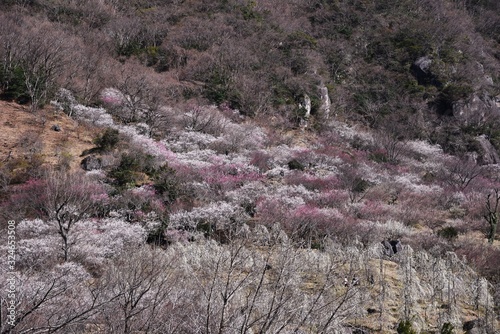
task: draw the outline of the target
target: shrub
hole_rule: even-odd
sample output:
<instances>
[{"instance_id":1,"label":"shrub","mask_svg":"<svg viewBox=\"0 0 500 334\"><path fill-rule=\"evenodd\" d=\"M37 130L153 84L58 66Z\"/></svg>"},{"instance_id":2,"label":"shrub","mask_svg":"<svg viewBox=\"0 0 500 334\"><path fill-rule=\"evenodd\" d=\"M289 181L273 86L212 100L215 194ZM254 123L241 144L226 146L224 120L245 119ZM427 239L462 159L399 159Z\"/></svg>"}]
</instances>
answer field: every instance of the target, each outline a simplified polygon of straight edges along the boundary
<instances>
[{"instance_id":1,"label":"shrub","mask_svg":"<svg viewBox=\"0 0 500 334\"><path fill-rule=\"evenodd\" d=\"M425 32L419 29L404 28L392 38L392 42L395 47L402 50L406 51L406 59L401 59L404 61L413 60L419 57L424 56L430 47L429 42L432 39L427 36Z\"/></svg>"},{"instance_id":2,"label":"shrub","mask_svg":"<svg viewBox=\"0 0 500 334\"><path fill-rule=\"evenodd\" d=\"M119 131L115 129L107 128L104 133L96 137L93 141L93 142L99 149L103 151L107 151L113 149L119 141Z\"/></svg>"},{"instance_id":3,"label":"shrub","mask_svg":"<svg viewBox=\"0 0 500 334\"><path fill-rule=\"evenodd\" d=\"M30 98L26 86L24 79L23 69L19 66L14 66L11 69L7 70L4 63L0 62L0 99L7 100L13 100L21 104L29 103Z\"/></svg>"},{"instance_id":4,"label":"shrub","mask_svg":"<svg viewBox=\"0 0 500 334\"><path fill-rule=\"evenodd\" d=\"M148 154L139 153L133 154L122 154L122 156L119 165L112 169L108 174L109 177L113 178L116 185L121 188L138 185L146 180L147 176L152 176L157 171L157 167L155 165L154 157Z\"/></svg>"},{"instance_id":5,"label":"shrub","mask_svg":"<svg viewBox=\"0 0 500 334\"><path fill-rule=\"evenodd\" d=\"M443 228L436 233L439 235L439 236L449 240L453 240L457 239L458 235L458 231L453 227L452 226L448 226L448 227Z\"/></svg>"},{"instance_id":6,"label":"shrub","mask_svg":"<svg viewBox=\"0 0 500 334\"><path fill-rule=\"evenodd\" d=\"M165 165L156 170L152 178L154 182L154 188L158 193L164 197L165 202L169 203L173 203L179 196L181 192L181 186L179 180L176 175L176 171L168 166L169 165Z\"/></svg>"},{"instance_id":7,"label":"shrub","mask_svg":"<svg viewBox=\"0 0 500 334\"><path fill-rule=\"evenodd\" d=\"M372 152L369 157L372 160L378 163L387 163L389 160L387 156L387 154L385 150L384 150L379 149Z\"/></svg>"},{"instance_id":8,"label":"shrub","mask_svg":"<svg viewBox=\"0 0 500 334\"><path fill-rule=\"evenodd\" d=\"M239 92L233 88L233 80L230 73L226 71L222 70L214 70L209 76L205 87L204 96L205 97L212 102L219 104L226 102L230 105L231 108L239 109L241 106L239 100Z\"/></svg>"},{"instance_id":9,"label":"shrub","mask_svg":"<svg viewBox=\"0 0 500 334\"><path fill-rule=\"evenodd\" d=\"M454 332L454 327L451 323L447 322L445 323L444 323L441 329L440 334L453 334Z\"/></svg>"},{"instance_id":10,"label":"shrub","mask_svg":"<svg viewBox=\"0 0 500 334\"><path fill-rule=\"evenodd\" d=\"M398 334L417 334L417 333L413 328L412 324L410 320L406 320L402 321L398 324L397 331Z\"/></svg>"},{"instance_id":11,"label":"shrub","mask_svg":"<svg viewBox=\"0 0 500 334\"><path fill-rule=\"evenodd\" d=\"M290 170L298 170L303 171L305 168L303 164L297 160L295 159L292 160L288 162L288 166Z\"/></svg>"}]
</instances>

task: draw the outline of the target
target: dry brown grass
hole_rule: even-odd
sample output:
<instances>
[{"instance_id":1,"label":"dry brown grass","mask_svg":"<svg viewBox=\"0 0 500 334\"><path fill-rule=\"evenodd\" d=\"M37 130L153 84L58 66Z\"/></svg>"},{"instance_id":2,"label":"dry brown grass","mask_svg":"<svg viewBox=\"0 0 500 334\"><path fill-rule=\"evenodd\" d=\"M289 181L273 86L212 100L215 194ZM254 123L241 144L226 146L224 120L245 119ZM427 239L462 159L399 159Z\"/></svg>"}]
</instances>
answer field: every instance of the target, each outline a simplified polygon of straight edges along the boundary
<instances>
[{"instance_id":1,"label":"dry brown grass","mask_svg":"<svg viewBox=\"0 0 500 334\"><path fill-rule=\"evenodd\" d=\"M45 164L55 164L59 162L63 159L70 161L71 169L78 169L81 160L80 156L83 151L93 147L92 141L94 137L99 130L80 124L63 113L56 110L49 106L35 113L31 113L28 108L11 102L0 101L0 161L4 162L10 159L21 159L26 156L27 152L30 148L28 142L36 141L41 148L41 155ZM59 125L62 130L58 132L51 129L55 125Z\"/></svg>"}]
</instances>

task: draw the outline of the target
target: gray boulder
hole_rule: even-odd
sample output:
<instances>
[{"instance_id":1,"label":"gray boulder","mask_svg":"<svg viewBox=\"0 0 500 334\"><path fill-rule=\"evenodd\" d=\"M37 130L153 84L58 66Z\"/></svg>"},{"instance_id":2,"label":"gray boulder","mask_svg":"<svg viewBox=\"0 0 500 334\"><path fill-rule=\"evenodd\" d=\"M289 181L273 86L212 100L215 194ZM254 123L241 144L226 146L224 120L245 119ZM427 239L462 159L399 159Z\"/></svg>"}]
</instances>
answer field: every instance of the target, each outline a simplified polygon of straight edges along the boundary
<instances>
[{"instance_id":1,"label":"gray boulder","mask_svg":"<svg viewBox=\"0 0 500 334\"><path fill-rule=\"evenodd\" d=\"M402 245L400 241L398 240L385 240L381 242L384 248L384 254L387 256L392 256L402 251Z\"/></svg>"},{"instance_id":2,"label":"gray boulder","mask_svg":"<svg viewBox=\"0 0 500 334\"><path fill-rule=\"evenodd\" d=\"M413 74L417 80L420 85L433 85L439 87L443 84L436 78L435 74L432 73L431 68L433 61L429 56L425 56L417 59L411 66L411 70Z\"/></svg>"},{"instance_id":3,"label":"gray boulder","mask_svg":"<svg viewBox=\"0 0 500 334\"><path fill-rule=\"evenodd\" d=\"M84 170L88 171L101 169L102 167L102 159L94 155L90 155L82 160L81 162L81 166Z\"/></svg>"},{"instance_id":4,"label":"gray boulder","mask_svg":"<svg viewBox=\"0 0 500 334\"><path fill-rule=\"evenodd\" d=\"M465 322L463 325L463 330L464 330L466 334L480 334L487 333L484 322L482 319L475 319Z\"/></svg>"}]
</instances>

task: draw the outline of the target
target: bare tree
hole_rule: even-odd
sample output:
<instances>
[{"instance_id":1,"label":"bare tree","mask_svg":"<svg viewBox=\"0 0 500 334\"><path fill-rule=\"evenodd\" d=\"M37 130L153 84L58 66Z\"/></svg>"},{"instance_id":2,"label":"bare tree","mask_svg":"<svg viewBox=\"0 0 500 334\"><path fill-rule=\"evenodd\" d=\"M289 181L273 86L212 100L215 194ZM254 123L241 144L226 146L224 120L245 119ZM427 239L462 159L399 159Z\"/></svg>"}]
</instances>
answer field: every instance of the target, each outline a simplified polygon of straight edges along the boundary
<instances>
[{"instance_id":1,"label":"bare tree","mask_svg":"<svg viewBox=\"0 0 500 334\"><path fill-rule=\"evenodd\" d=\"M105 70L107 66L105 56L104 58L106 44L100 38L89 31L83 38L83 42L78 44L82 47L82 51L75 54L72 60L72 64L75 69L71 76L66 76L67 83L64 87L76 92L85 104L89 104L97 98L98 94L105 84L107 74Z\"/></svg>"},{"instance_id":2,"label":"bare tree","mask_svg":"<svg viewBox=\"0 0 500 334\"><path fill-rule=\"evenodd\" d=\"M55 87L57 78L65 66L67 62L65 55L69 47L66 41L66 35L52 28L45 23L37 27L32 26L31 29L21 36L20 40L16 47L17 51L16 58L23 73L25 88L30 98L31 106L31 111L36 111L40 105L45 103L51 92ZM38 24L34 22L29 24Z\"/></svg>"},{"instance_id":3,"label":"bare tree","mask_svg":"<svg viewBox=\"0 0 500 334\"><path fill-rule=\"evenodd\" d=\"M347 189L349 193L349 199L351 203L361 202L366 195L369 189L373 184L363 178L361 174L357 165L355 164L346 164L345 166L341 166L339 169L341 173L340 178L343 188Z\"/></svg>"},{"instance_id":4,"label":"bare tree","mask_svg":"<svg viewBox=\"0 0 500 334\"><path fill-rule=\"evenodd\" d=\"M484 169L469 159L452 158L446 164L446 168L441 171L442 177L444 178L444 182L460 191L464 191L473 181L475 179L483 174Z\"/></svg>"},{"instance_id":5,"label":"bare tree","mask_svg":"<svg viewBox=\"0 0 500 334\"><path fill-rule=\"evenodd\" d=\"M488 240L489 243L493 243L496 233L499 218L498 213L500 202L500 189L497 188L492 191L494 192L488 194L486 199L485 210L487 212L483 215L485 219L489 225Z\"/></svg>"},{"instance_id":6,"label":"bare tree","mask_svg":"<svg viewBox=\"0 0 500 334\"><path fill-rule=\"evenodd\" d=\"M196 328L202 333L247 333L251 331L261 333L299 332L305 328L317 328L319 333L328 333L342 325L343 321L356 315L360 299L359 282L344 286L340 285L339 269L350 265L350 259L346 256L325 255L320 264L308 261L308 255L313 256L311 250L304 252L295 245L275 244L269 246L264 252L247 248L239 242L233 242L226 248L217 247L210 252L211 256L196 264L195 276L202 293L195 309L201 312ZM302 290L312 276L315 280L306 293ZM350 279L356 277L354 270L348 274Z\"/></svg>"},{"instance_id":7,"label":"bare tree","mask_svg":"<svg viewBox=\"0 0 500 334\"><path fill-rule=\"evenodd\" d=\"M215 136L219 136L223 133L225 128L229 122L218 110L208 108L198 107L199 106L191 108L188 112L184 114L183 122L186 129L190 131L194 131L211 134Z\"/></svg>"},{"instance_id":8,"label":"bare tree","mask_svg":"<svg viewBox=\"0 0 500 334\"><path fill-rule=\"evenodd\" d=\"M161 83L155 78L155 74L151 72L146 74L141 66L135 63L130 63L123 67L114 69L120 73L115 74L117 82L116 87L121 95L119 103L108 107L110 112L121 121L125 123L145 122L150 126L157 127L156 122L161 118L158 114L163 102L162 99ZM136 74L139 72L144 73L140 75Z\"/></svg>"},{"instance_id":9,"label":"bare tree","mask_svg":"<svg viewBox=\"0 0 500 334\"><path fill-rule=\"evenodd\" d=\"M45 171L42 178L37 180L29 180L15 195L15 200L19 205L23 206L27 215L34 215L46 220L51 223L53 222L58 233L61 238L61 243L62 257L64 261L68 261L70 256L70 249L75 240L72 239L71 232L75 224L80 221L91 216L103 204L107 197L105 190L102 185L90 180L82 174L72 174L66 171L61 171L50 169Z\"/></svg>"},{"instance_id":10,"label":"bare tree","mask_svg":"<svg viewBox=\"0 0 500 334\"><path fill-rule=\"evenodd\" d=\"M174 323L168 321L169 315L165 310L169 302L174 303L179 302L173 289L179 286L182 282L180 277L176 275L178 271L172 258L168 258L160 249L150 249L146 246L141 249L134 250L130 253L126 253L115 261L100 279L100 283L106 291L108 303L98 318L108 332L129 334L130 333L143 332L147 333L156 332L163 332L164 326ZM168 333L175 333L171 326Z\"/></svg>"},{"instance_id":11,"label":"bare tree","mask_svg":"<svg viewBox=\"0 0 500 334\"><path fill-rule=\"evenodd\" d=\"M377 141L381 147L385 151L386 157L388 162L395 163L399 158L406 150L406 140L400 125L395 124L396 120L387 120L382 132L377 135Z\"/></svg>"},{"instance_id":12,"label":"bare tree","mask_svg":"<svg viewBox=\"0 0 500 334\"><path fill-rule=\"evenodd\" d=\"M14 322L8 323L5 318L0 319L0 334L15 333L34 333L81 332L87 323L93 323L93 317L99 313L102 306L110 301L104 299L105 296L101 287L91 283L91 278L82 267L74 263L68 262L48 268L41 272L29 270L19 274L16 278L16 317ZM2 304L7 301L2 298Z\"/></svg>"},{"instance_id":13,"label":"bare tree","mask_svg":"<svg viewBox=\"0 0 500 334\"><path fill-rule=\"evenodd\" d=\"M106 196L104 190L101 186L90 181L81 174L70 174L66 172L52 171L48 171L45 177L46 185L42 208L45 212L50 220L54 220L57 224L59 234L62 240L62 248L64 262L68 260L71 244L70 233L74 224L79 221L90 216L96 210L99 205L99 200L101 196Z\"/></svg>"}]
</instances>

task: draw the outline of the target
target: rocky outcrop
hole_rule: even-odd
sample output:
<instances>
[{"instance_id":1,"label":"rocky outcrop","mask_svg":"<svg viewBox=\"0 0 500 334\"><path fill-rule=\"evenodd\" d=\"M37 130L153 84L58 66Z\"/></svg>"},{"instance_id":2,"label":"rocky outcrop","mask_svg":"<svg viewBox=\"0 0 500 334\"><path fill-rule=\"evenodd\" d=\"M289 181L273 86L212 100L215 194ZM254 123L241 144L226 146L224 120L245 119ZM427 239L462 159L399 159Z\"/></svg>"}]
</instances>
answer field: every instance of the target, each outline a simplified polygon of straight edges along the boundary
<instances>
[{"instance_id":1,"label":"rocky outcrop","mask_svg":"<svg viewBox=\"0 0 500 334\"><path fill-rule=\"evenodd\" d=\"M385 240L381 243L384 247L384 254L388 256L392 256L402 251L402 245L400 241L398 240Z\"/></svg>"},{"instance_id":2,"label":"rocky outcrop","mask_svg":"<svg viewBox=\"0 0 500 334\"><path fill-rule=\"evenodd\" d=\"M429 56L425 56L419 58L412 64L410 69L417 80L419 85L433 85L441 88L442 84L432 72L431 67L433 60Z\"/></svg>"},{"instance_id":3,"label":"rocky outcrop","mask_svg":"<svg viewBox=\"0 0 500 334\"><path fill-rule=\"evenodd\" d=\"M310 98L306 93L304 96L304 104L299 106L303 108L304 108L305 112L304 118L307 120L310 116L311 115L312 103Z\"/></svg>"},{"instance_id":4,"label":"rocky outcrop","mask_svg":"<svg viewBox=\"0 0 500 334\"><path fill-rule=\"evenodd\" d=\"M312 102L310 98L307 94L304 94L303 103L299 103L299 108L304 110L304 115L300 120L300 128L304 129L308 127L308 122L310 118L311 114L312 106Z\"/></svg>"},{"instance_id":5,"label":"rocky outcrop","mask_svg":"<svg viewBox=\"0 0 500 334\"><path fill-rule=\"evenodd\" d=\"M500 163L500 158L498 154L498 153L489 140L486 135L481 135L476 138L476 139L480 146L483 152L479 152L479 156L477 158L477 162L480 164L496 164Z\"/></svg>"},{"instance_id":6,"label":"rocky outcrop","mask_svg":"<svg viewBox=\"0 0 500 334\"><path fill-rule=\"evenodd\" d=\"M453 115L465 125L474 124L481 124L490 116L500 115L500 96L491 96L485 93L481 95L477 93L472 95L470 99L458 101L453 104Z\"/></svg>"},{"instance_id":7,"label":"rocky outcrop","mask_svg":"<svg viewBox=\"0 0 500 334\"><path fill-rule=\"evenodd\" d=\"M325 118L328 119L330 115L331 100L330 99L327 86L322 85L318 88L320 89L321 103L319 110L320 114L324 115Z\"/></svg>"}]
</instances>

